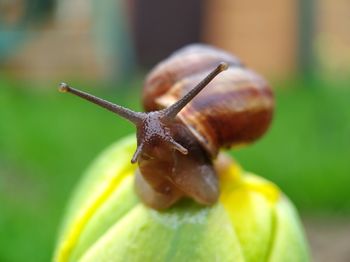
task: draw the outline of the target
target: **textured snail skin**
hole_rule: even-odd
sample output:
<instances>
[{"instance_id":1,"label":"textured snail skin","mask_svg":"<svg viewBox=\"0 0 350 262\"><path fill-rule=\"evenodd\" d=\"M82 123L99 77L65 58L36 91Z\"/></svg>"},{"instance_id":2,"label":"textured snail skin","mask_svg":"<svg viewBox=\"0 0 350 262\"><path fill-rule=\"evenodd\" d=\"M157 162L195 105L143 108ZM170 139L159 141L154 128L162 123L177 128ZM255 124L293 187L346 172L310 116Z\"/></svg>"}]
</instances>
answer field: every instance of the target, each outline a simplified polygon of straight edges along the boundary
<instances>
[{"instance_id":1,"label":"textured snail skin","mask_svg":"<svg viewBox=\"0 0 350 262\"><path fill-rule=\"evenodd\" d=\"M217 175L211 160L206 152L185 126L181 122L177 121L169 126L172 137L177 141L181 141L181 145L189 149L187 155L183 154L178 151L171 148L171 145L165 144L163 139L145 143L142 154L138 160L139 169L136 173L136 191L144 203L149 206L156 209L163 209L169 207L182 197L185 196L192 198L197 202L206 205L210 205L215 203L219 196L219 191Z\"/></svg>"},{"instance_id":2,"label":"textured snail skin","mask_svg":"<svg viewBox=\"0 0 350 262\"><path fill-rule=\"evenodd\" d=\"M136 186L137 193L146 204L156 209L167 208L183 196L189 197L202 204L211 205L217 201L219 194L218 180L212 160L216 158L220 149L253 142L264 134L269 126L273 115L274 103L273 93L265 80L252 71L242 66L241 62L235 57L221 50L205 45L196 44L184 48L176 52L167 59L158 64L150 73L146 79L143 90L143 103L146 111L156 111L170 106L178 101L208 74L219 63L224 62L228 64L229 68L215 77L187 106L180 111L173 123L164 123L174 140L188 150L188 154L184 155L168 145L162 137L144 143L143 151L138 159L139 169L137 173ZM142 130L138 132L138 141L145 141ZM155 132L160 129L155 128Z\"/></svg>"}]
</instances>

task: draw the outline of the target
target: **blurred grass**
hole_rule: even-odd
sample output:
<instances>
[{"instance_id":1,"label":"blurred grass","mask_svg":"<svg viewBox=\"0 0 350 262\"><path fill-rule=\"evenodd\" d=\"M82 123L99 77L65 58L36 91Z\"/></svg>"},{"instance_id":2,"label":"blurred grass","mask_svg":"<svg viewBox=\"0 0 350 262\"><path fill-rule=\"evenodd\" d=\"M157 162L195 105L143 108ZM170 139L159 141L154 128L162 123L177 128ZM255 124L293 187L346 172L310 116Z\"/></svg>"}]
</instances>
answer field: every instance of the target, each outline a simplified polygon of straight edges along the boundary
<instances>
[{"instance_id":1,"label":"blurred grass","mask_svg":"<svg viewBox=\"0 0 350 262\"><path fill-rule=\"evenodd\" d=\"M59 223L67 201L82 172L101 150L120 137L134 131L132 125L107 112L72 96L59 94L54 83L51 89L39 89L27 84L7 79L0 79L0 261L46 261L50 260ZM292 80L275 84L282 87L277 92L277 109L272 128L264 138L252 146L232 152L246 170L255 172L277 183L288 196L305 212L319 212L333 214L350 214L349 185L350 181L350 91L346 82L327 84L314 81ZM91 91L95 94L117 103L139 110L139 93L140 81L118 89L101 89ZM72 83L80 87L88 86L87 83Z\"/></svg>"}]
</instances>

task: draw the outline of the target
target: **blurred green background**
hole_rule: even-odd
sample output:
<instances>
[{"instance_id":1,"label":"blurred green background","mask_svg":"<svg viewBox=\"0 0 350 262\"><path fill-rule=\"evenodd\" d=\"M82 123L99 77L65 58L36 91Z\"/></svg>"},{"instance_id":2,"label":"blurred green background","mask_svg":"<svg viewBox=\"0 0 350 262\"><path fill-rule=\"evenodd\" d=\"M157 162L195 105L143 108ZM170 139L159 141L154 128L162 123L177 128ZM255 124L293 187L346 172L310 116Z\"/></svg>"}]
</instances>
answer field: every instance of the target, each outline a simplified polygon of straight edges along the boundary
<instances>
[{"instance_id":1,"label":"blurred green background","mask_svg":"<svg viewBox=\"0 0 350 262\"><path fill-rule=\"evenodd\" d=\"M191 1L187 4L165 3L158 1L106 1L98 3L79 1L4 1L0 7L0 261L47 261L51 258L59 225L69 196L90 162L107 146L121 137L134 132L133 126L113 115L74 97L57 93L57 84L62 80L101 97L136 110L141 110L140 92L146 72L156 63L173 51L188 43L203 42L216 45L236 53L248 65L265 75L275 89L277 105L272 127L264 138L249 147L230 151L243 167L275 182L291 199L300 211L305 222L315 261L330 261L321 253L338 254L338 261L349 261L350 256L346 249L336 249L337 241L347 235L350 244L350 195L349 191L350 177L350 24L343 12L350 4L344 1L325 1L286 2L266 1L263 6L253 1L242 2L232 1ZM183 22L176 19L177 13L183 13ZM315 230L315 221L322 221L321 226ZM339 228L333 228L332 224L340 224ZM325 237L329 242L318 242Z\"/></svg>"}]
</instances>

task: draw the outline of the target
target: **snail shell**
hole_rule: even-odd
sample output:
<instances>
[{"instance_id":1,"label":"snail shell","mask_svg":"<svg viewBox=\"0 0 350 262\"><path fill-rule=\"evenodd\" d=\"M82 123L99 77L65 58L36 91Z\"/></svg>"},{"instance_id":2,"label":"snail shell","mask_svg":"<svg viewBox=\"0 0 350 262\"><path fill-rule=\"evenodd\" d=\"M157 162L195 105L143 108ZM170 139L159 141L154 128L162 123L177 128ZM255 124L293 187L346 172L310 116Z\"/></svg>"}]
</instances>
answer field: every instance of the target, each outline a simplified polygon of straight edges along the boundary
<instances>
[{"instance_id":1,"label":"snail shell","mask_svg":"<svg viewBox=\"0 0 350 262\"><path fill-rule=\"evenodd\" d=\"M212 68L222 61L229 64L229 69L219 75L203 90L178 114L178 118L183 122L211 156L216 157L221 147L229 147L252 142L264 134L272 119L274 104L273 93L266 81L250 69L245 68L237 58L224 51L205 45L194 44L181 49L159 64L151 71L145 82L143 90L143 103L146 111L153 111L168 107L180 99L209 73Z\"/></svg>"}]
</instances>

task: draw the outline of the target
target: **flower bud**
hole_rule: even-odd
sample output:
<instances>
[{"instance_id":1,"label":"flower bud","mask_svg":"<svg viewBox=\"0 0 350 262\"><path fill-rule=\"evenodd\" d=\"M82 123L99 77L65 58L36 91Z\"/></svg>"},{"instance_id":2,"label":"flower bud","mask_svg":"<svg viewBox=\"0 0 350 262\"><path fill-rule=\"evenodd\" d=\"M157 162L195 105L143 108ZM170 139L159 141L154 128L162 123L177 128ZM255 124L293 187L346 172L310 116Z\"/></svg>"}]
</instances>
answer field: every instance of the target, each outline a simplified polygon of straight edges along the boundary
<instances>
[{"instance_id":1,"label":"flower bud","mask_svg":"<svg viewBox=\"0 0 350 262\"><path fill-rule=\"evenodd\" d=\"M91 166L76 190L69 207L63 223L53 261L201 261L309 261L307 246L297 214L293 206L274 184L255 175L245 172L236 164L232 163L220 172L221 194L218 203L209 207L200 205L189 199L183 201L164 211L157 211L144 206L138 199L134 192L134 172L137 166L130 164L130 159L136 146L134 137L128 137L111 146Z\"/></svg>"}]
</instances>

